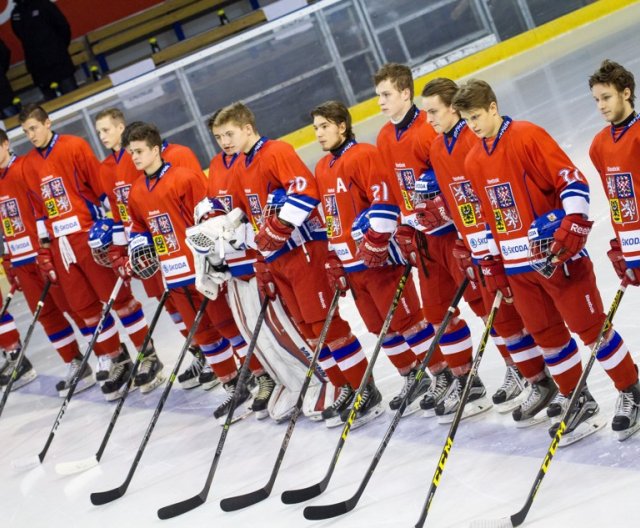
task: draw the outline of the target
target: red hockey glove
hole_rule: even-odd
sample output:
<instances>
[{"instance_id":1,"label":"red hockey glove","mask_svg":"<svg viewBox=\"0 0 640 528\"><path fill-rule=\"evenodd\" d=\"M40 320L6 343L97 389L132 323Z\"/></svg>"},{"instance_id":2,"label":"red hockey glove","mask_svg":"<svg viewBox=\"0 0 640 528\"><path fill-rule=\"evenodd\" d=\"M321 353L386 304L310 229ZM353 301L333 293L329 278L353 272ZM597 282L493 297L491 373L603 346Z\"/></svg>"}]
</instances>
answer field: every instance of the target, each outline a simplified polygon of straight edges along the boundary
<instances>
[{"instance_id":1,"label":"red hockey glove","mask_svg":"<svg viewBox=\"0 0 640 528\"><path fill-rule=\"evenodd\" d=\"M108 256L112 266L112 268L122 279L127 280L132 276L132 271L129 259L128 250L128 246L112 244L108 250Z\"/></svg>"},{"instance_id":2,"label":"red hockey glove","mask_svg":"<svg viewBox=\"0 0 640 528\"><path fill-rule=\"evenodd\" d=\"M402 224L398 227L394 235L396 241L404 259L413 266L417 266L418 250L415 236L417 232L412 226Z\"/></svg>"},{"instance_id":3,"label":"red hockey glove","mask_svg":"<svg viewBox=\"0 0 640 528\"><path fill-rule=\"evenodd\" d=\"M356 257L362 260L367 267L381 267L385 264L389 256L389 247L390 233L379 233L369 228L359 246Z\"/></svg>"},{"instance_id":4,"label":"red hockey glove","mask_svg":"<svg viewBox=\"0 0 640 528\"><path fill-rule=\"evenodd\" d=\"M507 279L502 259L501 257L495 256L484 259L479 262L481 272L484 279L485 286L490 293L495 294L498 290L502 293L504 300L508 303L512 302L512 294L509 283Z\"/></svg>"},{"instance_id":5,"label":"red hockey glove","mask_svg":"<svg viewBox=\"0 0 640 528\"><path fill-rule=\"evenodd\" d=\"M330 286L333 291L338 290L341 292L341 296L345 296L349 288L345 271L341 261L335 252L330 251L325 262L325 269Z\"/></svg>"},{"instance_id":6,"label":"red hockey glove","mask_svg":"<svg viewBox=\"0 0 640 528\"><path fill-rule=\"evenodd\" d=\"M58 284L58 278L53 261L53 256L51 248L46 248L42 247L38 250L38 254L36 258L36 262L42 276L45 280L49 279L52 284Z\"/></svg>"},{"instance_id":7,"label":"red hockey glove","mask_svg":"<svg viewBox=\"0 0 640 528\"><path fill-rule=\"evenodd\" d=\"M640 268L628 268L623 255L620 244L617 238L613 238L610 242L611 249L606 253L613 265L615 271L620 280L624 280L627 285L640 286Z\"/></svg>"},{"instance_id":8,"label":"red hockey glove","mask_svg":"<svg viewBox=\"0 0 640 528\"><path fill-rule=\"evenodd\" d=\"M458 267L463 273L466 276L472 281L477 282L477 276L475 272L475 267L473 263L472 256L470 251L465 244L463 240L457 239L453 247L452 252Z\"/></svg>"},{"instance_id":9,"label":"red hockey glove","mask_svg":"<svg viewBox=\"0 0 640 528\"><path fill-rule=\"evenodd\" d=\"M10 260L8 256L4 256L2 260L2 265L4 269L7 279L12 289L16 291L22 291L22 288L19 282L15 269L12 265Z\"/></svg>"},{"instance_id":10,"label":"red hockey glove","mask_svg":"<svg viewBox=\"0 0 640 528\"><path fill-rule=\"evenodd\" d=\"M418 203L415 207L418 222L429 231L433 230L444 225L451 220L446 203L441 194L437 194L433 199L428 199L422 202Z\"/></svg>"},{"instance_id":11,"label":"red hockey glove","mask_svg":"<svg viewBox=\"0 0 640 528\"><path fill-rule=\"evenodd\" d=\"M273 301L276 297L277 291L275 283L267 264L263 261L256 261L254 265L259 293Z\"/></svg>"},{"instance_id":12,"label":"red hockey glove","mask_svg":"<svg viewBox=\"0 0 640 528\"><path fill-rule=\"evenodd\" d=\"M569 214L563 218L559 228L555 231L554 240L550 248L550 252L555 256L551 259L553 264L560 264L567 261L581 251L584 247L593 222L584 218L579 214Z\"/></svg>"},{"instance_id":13,"label":"red hockey glove","mask_svg":"<svg viewBox=\"0 0 640 528\"><path fill-rule=\"evenodd\" d=\"M255 238L255 242L259 250L263 252L272 252L281 249L290 237L295 227L286 225L274 214L266 218Z\"/></svg>"}]
</instances>

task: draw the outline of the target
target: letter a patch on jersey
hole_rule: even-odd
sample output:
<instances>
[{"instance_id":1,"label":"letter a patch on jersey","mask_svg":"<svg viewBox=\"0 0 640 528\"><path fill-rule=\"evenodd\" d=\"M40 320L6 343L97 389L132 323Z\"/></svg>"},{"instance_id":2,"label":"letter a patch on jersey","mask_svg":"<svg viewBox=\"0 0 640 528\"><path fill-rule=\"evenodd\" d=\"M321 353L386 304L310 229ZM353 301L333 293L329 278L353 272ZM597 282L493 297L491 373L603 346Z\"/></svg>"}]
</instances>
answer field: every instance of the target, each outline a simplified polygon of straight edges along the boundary
<instances>
[{"instance_id":1,"label":"letter a patch on jersey","mask_svg":"<svg viewBox=\"0 0 640 528\"><path fill-rule=\"evenodd\" d=\"M401 191L406 209L409 211L413 210L412 198L412 194L415 189L415 174L412 168L396 168L396 175L401 188Z\"/></svg>"},{"instance_id":2,"label":"letter a patch on jersey","mask_svg":"<svg viewBox=\"0 0 640 528\"><path fill-rule=\"evenodd\" d=\"M336 197L332 194L323 195L324 210L326 222L327 234L328 239L340 236L342 233L342 229Z\"/></svg>"},{"instance_id":3,"label":"letter a patch on jersey","mask_svg":"<svg viewBox=\"0 0 640 528\"><path fill-rule=\"evenodd\" d=\"M514 198L510 182L499 184L485 187L493 211L496 224L496 230L500 233L507 233L518 230L522 228L522 223Z\"/></svg>"},{"instance_id":4,"label":"letter a patch on jersey","mask_svg":"<svg viewBox=\"0 0 640 528\"><path fill-rule=\"evenodd\" d=\"M461 182L450 183L450 189L457 205L458 211L464 226L469 227L475 226L478 222L481 216L480 211L480 206L479 201L473 190L469 181L463 181Z\"/></svg>"},{"instance_id":5,"label":"letter a patch on jersey","mask_svg":"<svg viewBox=\"0 0 640 528\"><path fill-rule=\"evenodd\" d=\"M612 220L616 223L621 224L638 221L638 209L634 191L632 175L629 173L620 173L616 174L606 174L607 191L610 207Z\"/></svg>"},{"instance_id":6,"label":"letter a patch on jersey","mask_svg":"<svg viewBox=\"0 0 640 528\"><path fill-rule=\"evenodd\" d=\"M171 220L167 213L154 216L148 218L148 223L156 251L159 256L171 254L180 249L180 245L175 233Z\"/></svg>"},{"instance_id":7,"label":"letter a patch on jersey","mask_svg":"<svg viewBox=\"0 0 640 528\"><path fill-rule=\"evenodd\" d=\"M2 218L2 223L4 232L7 237L11 237L19 234L25 231L25 227L20 214L18 203L16 199L11 198L7 200L0 202L0 215Z\"/></svg>"},{"instance_id":8,"label":"letter a patch on jersey","mask_svg":"<svg viewBox=\"0 0 640 528\"><path fill-rule=\"evenodd\" d=\"M70 211L73 210L65 188L64 183L61 177L56 177L46 182L41 184L41 192L49 219L55 217Z\"/></svg>"}]
</instances>

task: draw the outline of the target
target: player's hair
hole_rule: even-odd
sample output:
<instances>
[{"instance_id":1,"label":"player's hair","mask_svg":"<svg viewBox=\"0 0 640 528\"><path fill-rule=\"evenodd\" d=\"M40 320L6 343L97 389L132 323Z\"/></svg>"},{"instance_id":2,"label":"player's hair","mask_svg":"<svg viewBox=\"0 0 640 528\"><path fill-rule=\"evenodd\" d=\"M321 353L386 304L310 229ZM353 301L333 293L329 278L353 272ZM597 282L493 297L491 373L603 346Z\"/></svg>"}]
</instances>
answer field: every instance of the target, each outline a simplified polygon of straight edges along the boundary
<instances>
[{"instance_id":1,"label":"player's hair","mask_svg":"<svg viewBox=\"0 0 640 528\"><path fill-rule=\"evenodd\" d=\"M115 122L119 123L126 124L124 113L120 109L116 108L108 108L99 112L95 117L95 122L101 119L106 118L110 118Z\"/></svg>"},{"instance_id":2,"label":"player's hair","mask_svg":"<svg viewBox=\"0 0 640 528\"><path fill-rule=\"evenodd\" d=\"M352 128L352 119L348 109L342 102L331 100L316 106L310 113L311 118L318 116L326 119L333 124L338 125L344 123L346 127L345 134L346 139L351 139L356 138Z\"/></svg>"},{"instance_id":3,"label":"player's hair","mask_svg":"<svg viewBox=\"0 0 640 528\"><path fill-rule=\"evenodd\" d=\"M453 99L452 104L455 110L459 112L468 111L475 109L481 109L488 110L492 102L498 103L496 96L490 85L485 81L477 79L471 79L460 87Z\"/></svg>"},{"instance_id":4,"label":"player's hair","mask_svg":"<svg viewBox=\"0 0 640 528\"><path fill-rule=\"evenodd\" d=\"M218 112L212 125L216 127L231 123L241 127L250 124L254 131L257 131L255 116L251 110L246 105L241 102L235 102L223 108Z\"/></svg>"},{"instance_id":5,"label":"player's hair","mask_svg":"<svg viewBox=\"0 0 640 528\"><path fill-rule=\"evenodd\" d=\"M213 130L212 129L218 116L222 110L222 108L218 108L207 120L207 126L209 130Z\"/></svg>"},{"instance_id":6,"label":"player's hair","mask_svg":"<svg viewBox=\"0 0 640 528\"><path fill-rule=\"evenodd\" d=\"M413 76L410 68L404 65L396 63L387 63L380 68L373 76L374 83L376 86L380 83L386 80L390 81L399 92L409 88L411 101L414 97L414 87Z\"/></svg>"},{"instance_id":7,"label":"player's hair","mask_svg":"<svg viewBox=\"0 0 640 528\"><path fill-rule=\"evenodd\" d=\"M422 97L439 96L443 103L448 106L451 106L454 98L459 89L458 85L453 80L446 78L435 78L428 82L424 87L422 91Z\"/></svg>"},{"instance_id":8,"label":"player's hair","mask_svg":"<svg viewBox=\"0 0 640 528\"><path fill-rule=\"evenodd\" d=\"M49 117L48 113L39 105L32 103L24 105L18 116L19 121L20 125L29 119L33 118L40 122L40 123L44 123Z\"/></svg>"},{"instance_id":9,"label":"player's hair","mask_svg":"<svg viewBox=\"0 0 640 528\"><path fill-rule=\"evenodd\" d=\"M162 139L158 128L153 124L141 122L135 122L127 127L126 143L127 147L132 141L145 141L149 148L158 147L160 150L162 146Z\"/></svg>"},{"instance_id":10,"label":"player's hair","mask_svg":"<svg viewBox=\"0 0 640 528\"><path fill-rule=\"evenodd\" d=\"M9 141L8 135L7 134L5 130L1 129L0 130L0 144L4 144L4 143Z\"/></svg>"},{"instance_id":11,"label":"player's hair","mask_svg":"<svg viewBox=\"0 0 640 528\"><path fill-rule=\"evenodd\" d=\"M121 137L121 141L123 148L127 147L129 142L129 138L130 132L136 128L147 124L141 121L134 121L125 126Z\"/></svg>"},{"instance_id":12,"label":"player's hair","mask_svg":"<svg viewBox=\"0 0 640 528\"><path fill-rule=\"evenodd\" d=\"M606 58L601 64L599 68L589 79L589 86L590 90L595 84L606 84L614 86L618 92L623 92L625 88L629 88L631 94L629 100L632 108L634 107L635 95L635 81L633 73L628 70L618 63Z\"/></svg>"}]
</instances>

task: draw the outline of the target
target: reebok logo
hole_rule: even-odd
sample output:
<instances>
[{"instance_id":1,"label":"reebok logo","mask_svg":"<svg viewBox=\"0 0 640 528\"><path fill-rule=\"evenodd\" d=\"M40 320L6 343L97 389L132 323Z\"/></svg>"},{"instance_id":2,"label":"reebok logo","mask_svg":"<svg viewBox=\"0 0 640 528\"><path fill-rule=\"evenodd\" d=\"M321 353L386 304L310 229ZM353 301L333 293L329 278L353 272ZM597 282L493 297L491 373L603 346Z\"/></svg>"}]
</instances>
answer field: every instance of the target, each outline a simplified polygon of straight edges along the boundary
<instances>
[{"instance_id":1,"label":"reebok logo","mask_svg":"<svg viewBox=\"0 0 640 528\"><path fill-rule=\"evenodd\" d=\"M571 232L581 235L588 235L590 231L590 227L585 226L581 226L577 224L572 224L571 227Z\"/></svg>"}]
</instances>

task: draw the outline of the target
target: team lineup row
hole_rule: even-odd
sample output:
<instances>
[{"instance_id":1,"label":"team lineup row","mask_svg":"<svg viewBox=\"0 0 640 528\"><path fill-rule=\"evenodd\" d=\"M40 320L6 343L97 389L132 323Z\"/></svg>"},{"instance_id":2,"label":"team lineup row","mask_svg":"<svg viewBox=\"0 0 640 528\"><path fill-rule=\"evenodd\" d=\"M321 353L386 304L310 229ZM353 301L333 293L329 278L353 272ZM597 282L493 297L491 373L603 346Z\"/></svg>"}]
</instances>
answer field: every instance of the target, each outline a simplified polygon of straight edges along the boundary
<instances>
[{"instance_id":1,"label":"team lineup row","mask_svg":"<svg viewBox=\"0 0 640 528\"><path fill-rule=\"evenodd\" d=\"M637 369L620 335L610 327L599 340L606 318L585 244L590 228L588 182L551 137L538 126L499 115L495 94L487 83L472 80L460 88L451 79L434 79L422 91L422 111L413 104L413 81L409 68L389 63L374 78L381 111L391 119L380 131L376 146L355 142L348 109L335 100L316 107L311 113L318 142L327 153L312 175L288 144L260 136L252 112L239 102L217 111L208 123L222 150L211 162L208 180L185 148L164 143L154 125L125 122L119 110L102 111L95 121L102 143L113 151L100 165L83 139L53 133L47 114L39 107L25 106L20 122L35 148L22 159L11 155L7 137L0 137L0 207L8 256L3 262L13 285L21 287L33 311L43 291L50 291L39 318L52 343L70 366L68 379L57 384L62 396L78 381L83 389L96 382L62 312L67 312L87 336L96 333L97 378L107 399L118 399L135 368L110 315L103 318L101 303L114 296L113 308L142 356L133 383L146 393L163 382L162 367L151 341L143 347L149 327L127 284L132 275L142 278L147 294L160 298L166 286L170 293L165 306L185 335L196 319L194 363L182 377L186 386L221 381L230 395L214 414L222 421L252 395L237 375L260 312L260 296L268 299L285 331L262 332L248 365L259 385L252 407L260 417L288 418L307 369L315 366L301 350L319 348L311 401L304 413L329 425L360 425L382 414L382 397L370 375L372 366L346 320L329 314L332 293L351 290L362 318L406 383L390 404L391 410L418 411L450 423L463 403L465 417L491 408L484 385L472 369L472 334L459 312L446 316L459 290L475 314L488 321L506 367L505 382L491 400L521 428L551 419L552 438L564 424L564 443L576 441L603 426L597 404L581 380L582 364L571 330L590 347L620 393L612 426L622 441L639 429L640 394ZM624 285L639 283L638 213L634 190L633 149L638 138L632 74L613 62L605 62L590 80L591 90L608 125L594 140L590 153L608 194L615 237L608 253ZM10 315L4 315L0 332L8 356L0 383L6 386L17 366L14 388L35 378L34 369L20 353L19 339ZM102 219L101 200L107 196L114 220ZM405 265L417 268L417 289ZM404 289L400 303L393 303L400 283ZM432 376L420 374L424 363ZM203 295L210 300L198 310Z\"/></svg>"}]
</instances>

